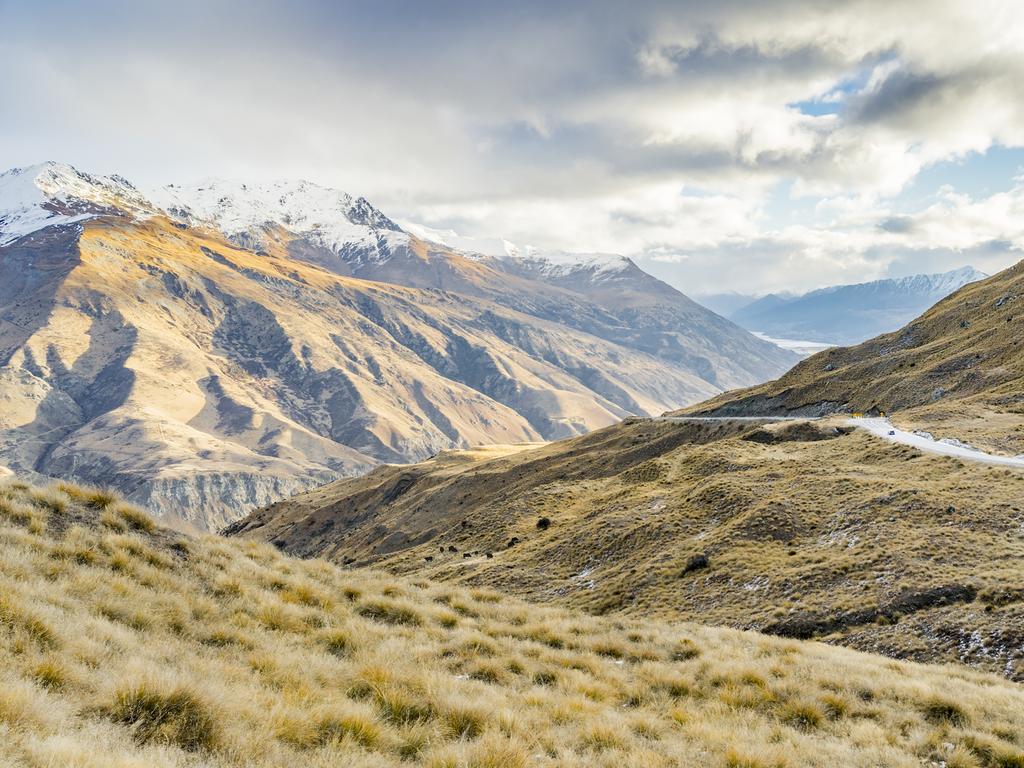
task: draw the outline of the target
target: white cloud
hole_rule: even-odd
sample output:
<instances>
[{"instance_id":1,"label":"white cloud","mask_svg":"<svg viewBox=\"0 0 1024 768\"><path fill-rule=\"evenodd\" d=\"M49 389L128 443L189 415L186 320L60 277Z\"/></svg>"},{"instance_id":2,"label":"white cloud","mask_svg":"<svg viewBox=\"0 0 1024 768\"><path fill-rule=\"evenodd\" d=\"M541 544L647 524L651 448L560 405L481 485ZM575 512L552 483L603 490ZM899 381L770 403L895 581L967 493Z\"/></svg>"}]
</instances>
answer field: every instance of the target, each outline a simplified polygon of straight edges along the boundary
<instances>
[{"instance_id":1,"label":"white cloud","mask_svg":"<svg viewBox=\"0 0 1024 768\"><path fill-rule=\"evenodd\" d=\"M258 177L299 176L368 196L391 214L477 238L502 238L550 249L625 252L685 287L799 288L913 268L929 259L1008 259L1021 244L1019 190L979 200L940 197L920 211L896 211L893 200L924 168L988 150L993 144L1024 147L1024 17L1016 0L852 1L781 0L773 3L734 0L477 3L395 4L194 0L165 5L101 0L92 4L6 6L0 36L0 101L8 118L0 126L0 165L9 167L51 158L152 183L215 175ZM800 220L778 216L779 185L789 188ZM833 114L805 114L800 104L834 105Z\"/></svg>"}]
</instances>

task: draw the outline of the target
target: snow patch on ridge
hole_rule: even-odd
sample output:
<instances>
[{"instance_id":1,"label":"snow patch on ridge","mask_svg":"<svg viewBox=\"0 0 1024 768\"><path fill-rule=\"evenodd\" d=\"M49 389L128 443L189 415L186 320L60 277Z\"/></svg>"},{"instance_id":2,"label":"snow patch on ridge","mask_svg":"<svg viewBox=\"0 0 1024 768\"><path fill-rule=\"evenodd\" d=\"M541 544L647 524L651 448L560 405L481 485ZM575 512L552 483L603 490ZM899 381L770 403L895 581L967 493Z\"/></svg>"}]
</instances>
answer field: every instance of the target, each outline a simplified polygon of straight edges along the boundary
<instances>
[{"instance_id":1,"label":"snow patch on ridge","mask_svg":"<svg viewBox=\"0 0 1024 768\"><path fill-rule=\"evenodd\" d=\"M502 259L514 260L523 266L547 277L560 277L579 271L589 271L597 275L621 272L633 266L633 262L626 257L617 254L595 253L580 253L561 251L546 251L530 246L522 246L501 238L478 238L460 235L452 229L443 230L432 228L415 222L402 221L403 228L419 238L444 245L470 257L481 255Z\"/></svg>"},{"instance_id":2,"label":"snow patch on ridge","mask_svg":"<svg viewBox=\"0 0 1024 768\"><path fill-rule=\"evenodd\" d=\"M119 176L95 176L81 172L64 163L47 162L38 165L12 169L0 174L0 246L6 245L20 238L49 226L71 224L103 215L122 214L144 217L156 213L155 207L126 180Z\"/></svg>"},{"instance_id":3,"label":"snow patch on ridge","mask_svg":"<svg viewBox=\"0 0 1024 768\"><path fill-rule=\"evenodd\" d=\"M812 291L799 297L804 298L813 296L826 295L856 288L861 293L873 291L938 297L943 298L967 284L990 277L971 266L966 266L946 273L921 274L900 278L883 279L860 284L832 286Z\"/></svg>"},{"instance_id":4,"label":"snow patch on ridge","mask_svg":"<svg viewBox=\"0 0 1024 768\"><path fill-rule=\"evenodd\" d=\"M221 179L211 179L192 185L169 185L153 192L153 196L170 216L192 226L209 225L233 240L247 235L259 237L266 226L276 224L338 254L358 252L369 254L376 260L386 260L393 248L408 245L410 236L364 198L354 198L346 193L300 180L269 183L252 183Z\"/></svg>"},{"instance_id":5,"label":"snow patch on ridge","mask_svg":"<svg viewBox=\"0 0 1024 768\"><path fill-rule=\"evenodd\" d=\"M528 247L524 252L516 249L506 257L517 259L537 271L549 277L565 276L575 272L584 271L591 272L595 277L609 275L621 272L633 266L633 262L626 257L617 254L595 253L576 253L560 251L539 251Z\"/></svg>"}]
</instances>

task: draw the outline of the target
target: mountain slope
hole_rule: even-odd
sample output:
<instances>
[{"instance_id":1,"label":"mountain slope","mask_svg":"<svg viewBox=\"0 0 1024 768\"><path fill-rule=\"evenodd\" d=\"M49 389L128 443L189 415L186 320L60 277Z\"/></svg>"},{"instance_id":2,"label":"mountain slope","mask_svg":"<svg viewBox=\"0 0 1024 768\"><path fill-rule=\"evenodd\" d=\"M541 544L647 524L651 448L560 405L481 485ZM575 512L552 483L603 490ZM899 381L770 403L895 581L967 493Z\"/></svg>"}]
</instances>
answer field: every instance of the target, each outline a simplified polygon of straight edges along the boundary
<instances>
[{"instance_id":1,"label":"mountain slope","mask_svg":"<svg viewBox=\"0 0 1024 768\"><path fill-rule=\"evenodd\" d=\"M505 456L446 454L414 466L380 468L363 477L336 482L260 510L228 529L227 534L264 540L293 555L322 557L474 586L488 586L533 600L565 604L592 612L693 620L823 640L900 657L931 661L961 661L1024 681L1024 603L1020 589L1021 528L1020 474L921 454L836 423L758 425L743 421L691 422L629 420L589 435Z\"/></svg>"},{"instance_id":2,"label":"mountain slope","mask_svg":"<svg viewBox=\"0 0 1024 768\"><path fill-rule=\"evenodd\" d=\"M240 222L231 242L207 220L225 196L205 200L201 220L173 206L171 219L123 179L89 176L57 163L0 176L0 195L7 205L0 259L0 461L18 471L112 485L161 515L188 508L190 526L219 527L251 508L386 461L420 460L449 447L558 439L607 425L633 413L654 413L708 397L726 385L755 380L750 371L724 358L703 335L687 349L657 341L661 355L635 336L648 337L581 293L496 271L478 259L430 250L364 203L343 194L296 185L292 197L259 199L303 234L264 222L264 207L223 221ZM343 275L340 266L384 279L384 272L410 260L435 265L454 282L411 287ZM687 328L669 321L661 337L689 338ZM749 336L732 326L737 360ZM337 211L333 229L319 222ZM406 275L429 273L402 267Z\"/></svg>"},{"instance_id":3,"label":"mountain slope","mask_svg":"<svg viewBox=\"0 0 1024 768\"><path fill-rule=\"evenodd\" d=\"M776 382L723 395L677 414L711 414L720 420L630 420L594 434L476 463L458 454L409 468L383 468L356 480L342 481L258 511L229 531L266 540L294 554L323 556L472 584L485 584L535 599L564 602L593 611L691 618L821 639L903 657L969 662L1018 679L1024 678L1024 618L1019 563L1024 553L1018 472L935 457L852 430L843 413L885 410L902 426L923 428L942 438L967 440L991 451L1024 454L1024 355L1020 353L1024 264L965 287L901 331L852 348L836 348L803 362ZM830 420L763 426L726 416L833 415Z\"/></svg>"},{"instance_id":4,"label":"mountain slope","mask_svg":"<svg viewBox=\"0 0 1024 768\"><path fill-rule=\"evenodd\" d=\"M724 317L731 317L739 310L759 300L757 296L743 294L733 291L727 291L720 293L702 293L693 295L694 300Z\"/></svg>"},{"instance_id":5,"label":"mountain slope","mask_svg":"<svg viewBox=\"0 0 1024 768\"><path fill-rule=\"evenodd\" d=\"M71 486L46 490L8 484L0 488L0 727L4 732L3 761L12 766L146 767L329 765L375 768L462 766L477 768L669 766L916 766L926 762L1003 768L1024 763L1024 694L1019 687L969 670L902 663L841 649L685 624L601 619L523 603L485 590L468 590L290 559L265 546L171 533L107 494Z\"/></svg>"},{"instance_id":6,"label":"mountain slope","mask_svg":"<svg viewBox=\"0 0 1024 768\"><path fill-rule=\"evenodd\" d=\"M967 285L900 330L853 347L831 349L806 360L779 379L751 389L728 393L686 410L720 415L763 414L814 414L838 411L887 412L900 411L901 423L933 426L950 437L975 440L998 452L1024 453L1024 357L1020 346L1024 337L1024 262L992 277Z\"/></svg>"},{"instance_id":7,"label":"mountain slope","mask_svg":"<svg viewBox=\"0 0 1024 768\"><path fill-rule=\"evenodd\" d=\"M895 330L926 310L934 304L967 284L983 279L987 276L969 266L946 273L882 280L862 284L835 286L792 297L769 295L742 307L731 314L730 318L744 327L771 337L808 340L834 344L855 344L877 335Z\"/></svg>"},{"instance_id":8,"label":"mountain slope","mask_svg":"<svg viewBox=\"0 0 1024 768\"><path fill-rule=\"evenodd\" d=\"M746 332L733 323L711 313L676 290L640 270L632 261L620 256L596 254L539 254L533 251L497 256L461 251L408 233L364 200L303 181L256 185L213 179L198 185L168 187L154 192L155 198L177 219L192 226L207 224L242 246L260 249L273 242L286 248L293 258L312 262L338 274L411 287L442 290L489 299L519 312L573 328L686 367L722 390L779 375L799 358Z\"/></svg>"}]
</instances>

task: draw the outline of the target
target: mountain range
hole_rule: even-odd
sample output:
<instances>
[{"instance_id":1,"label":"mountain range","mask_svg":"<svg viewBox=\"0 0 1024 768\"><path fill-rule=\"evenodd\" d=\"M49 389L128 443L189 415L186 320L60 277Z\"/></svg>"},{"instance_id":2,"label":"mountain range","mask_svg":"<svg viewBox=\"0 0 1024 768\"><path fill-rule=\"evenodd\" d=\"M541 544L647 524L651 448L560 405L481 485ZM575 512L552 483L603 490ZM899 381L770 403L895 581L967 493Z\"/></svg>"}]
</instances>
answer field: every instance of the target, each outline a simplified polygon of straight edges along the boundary
<instances>
[{"instance_id":1,"label":"mountain range","mask_svg":"<svg viewBox=\"0 0 1024 768\"><path fill-rule=\"evenodd\" d=\"M944 273L916 275L902 278L880 280L858 284L833 286L798 295L770 294L756 299L735 294L719 294L702 297L702 301L743 327L771 338L809 341L835 345L856 344L878 335L894 331L964 285L983 279L987 276L972 267L968 266Z\"/></svg>"},{"instance_id":2,"label":"mountain range","mask_svg":"<svg viewBox=\"0 0 1024 768\"><path fill-rule=\"evenodd\" d=\"M143 192L120 176L94 176L57 162L0 173L0 463L26 476L71 478L114 487L155 512L200 528L222 527L248 509L384 462L415 462L448 448L556 439L584 433L634 414L654 414L780 374L796 358L703 308L621 257L485 256L422 240L403 229L364 199L302 181L256 185L216 180Z\"/></svg>"}]
</instances>

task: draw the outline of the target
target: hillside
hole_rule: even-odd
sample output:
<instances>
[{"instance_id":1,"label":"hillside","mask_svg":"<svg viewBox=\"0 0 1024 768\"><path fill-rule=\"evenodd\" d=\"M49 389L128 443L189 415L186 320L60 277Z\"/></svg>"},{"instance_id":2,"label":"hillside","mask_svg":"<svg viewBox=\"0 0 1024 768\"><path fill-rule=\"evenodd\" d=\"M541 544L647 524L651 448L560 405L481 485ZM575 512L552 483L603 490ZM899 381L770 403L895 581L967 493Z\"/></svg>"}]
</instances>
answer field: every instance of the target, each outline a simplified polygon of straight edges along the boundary
<instances>
[{"instance_id":1,"label":"hillside","mask_svg":"<svg viewBox=\"0 0 1024 768\"><path fill-rule=\"evenodd\" d=\"M899 423L933 430L939 435L967 440L995 451L1016 455L1024 452L1024 357L1019 346L1024 338L1024 262L991 277L968 285L940 302L900 330L853 347L830 349L803 361L779 379L750 389L727 393L684 412L722 415L765 414L815 415L834 412L896 412Z\"/></svg>"},{"instance_id":2,"label":"hillside","mask_svg":"<svg viewBox=\"0 0 1024 768\"><path fill-rule=\"evenodd\" d=\"M495 458L454 452L411 467L382 467L363 477L337 482L262 509L231 527L226 533L268 541L292 555L325 557L342 564L367 565L473 586L487 586L536 601L566 604L592 613L679 619L757 629L792 637L811 637L897 657L931 661L959 661L1024 681L1024 616L1019 565L1024 554L1020 497L1024 475L922 454L848 428L841 422L759 424L742 421L684 422L629 420L586 436Z\"/></svg>"},{"instance_id":3,"label":"hillside","mask_svg":"<svg viewBox=\"0 0 1024 768\"><path fill-rule=\"evenodd\" d=\"M986 275L970 267L944 273L880 280L860 284L832 286L796 296L769 295L735 309L728 316L743 327L776 338L808 340L836 345L857 344L869 338L898 329L942 299L969 283L984 279Z\"/></svg>"},{"instance_id":4,"label":"hillside","mask_svg":"<svg viewBox=\"0 0 1024 768\"><path fill-rule=\"evenodd\" d=\"M578 435L633 414L659 413L785 369L787 354L712 316L718 335L699 332L686 297L669 295L665 304L647 307L634 325L581 292L496 271L478 260L432 248L403 231L364 200L299 183L259 196L256 189L235 189L241 199L197 194L198 213L173 200L165 211L120 177L97 177L53 163L0 175L0 435L0 462L33 477L59 477L112 486L170 521L187 509L187 526L218 529L249 509L388 461L418 461L447 448L493 443L532 442ZM460 280L412 286L416 274L452 274ZM411 278L388 283L390 271Z\"/></svg>"},{"instance_id":5,"label":"hillside","mask_svg":"<svg viewBox=\"0 0 1024 768\"><path fill-rule=\"evenodd\" d=\"M1024 765L1024 691L999 679L960 668L901 663L842 649L686 624L594 618L527 604L495 594L287 558L265 545L175 534L107 494L71 486L41 490L10 483L0 488L0 656L3 672L0 712L5 764L41 768L45 766L183 768L187 766L456 766L470 768L705 765L715 768L810 766L917 766L923 763L1001 768Z\"/></svg>"}]
</instances>

